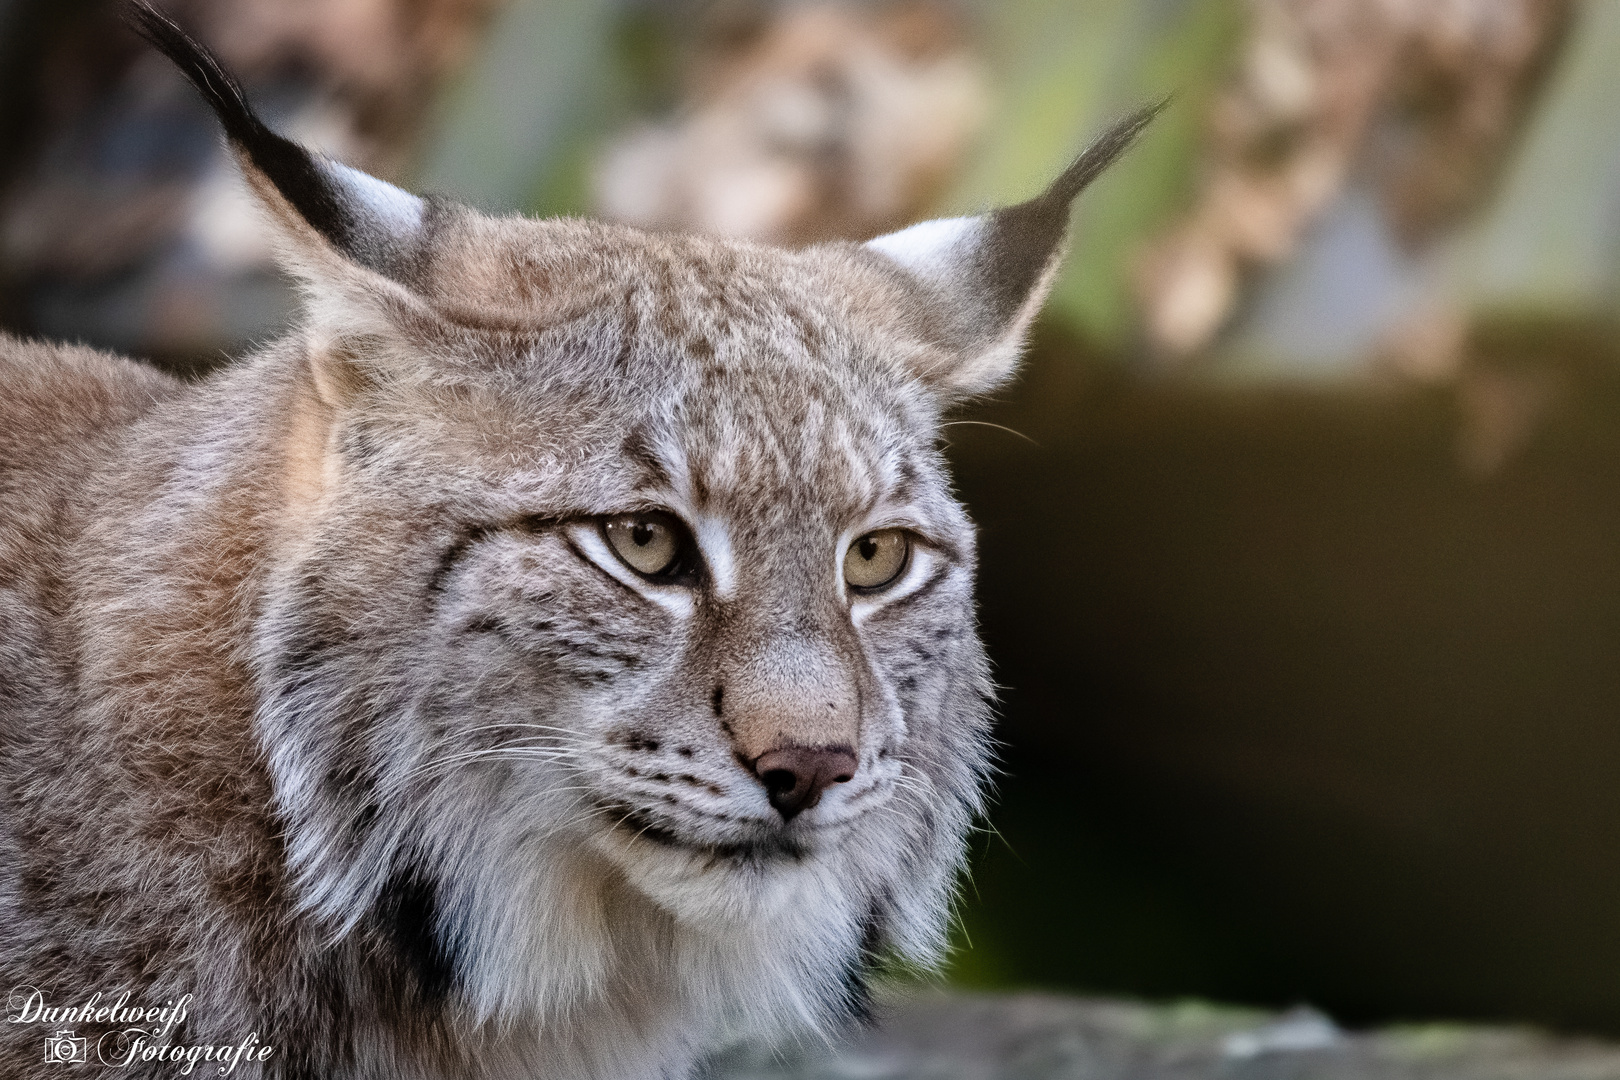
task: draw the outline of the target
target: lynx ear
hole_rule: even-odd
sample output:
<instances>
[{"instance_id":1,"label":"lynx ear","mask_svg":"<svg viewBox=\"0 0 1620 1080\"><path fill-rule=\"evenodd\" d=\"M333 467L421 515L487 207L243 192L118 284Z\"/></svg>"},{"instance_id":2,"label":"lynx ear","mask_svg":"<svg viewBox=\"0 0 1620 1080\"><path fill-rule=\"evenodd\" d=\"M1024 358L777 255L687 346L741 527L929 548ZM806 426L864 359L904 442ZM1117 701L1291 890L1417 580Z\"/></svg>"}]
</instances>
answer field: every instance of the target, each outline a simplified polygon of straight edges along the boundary
<instances>
[{"instance_id":1,"label":"lynx ear","mask_svg":"<svg viewBox=\"0 0 1620 1080\"><path fill-rule=\"evenodd\" d=\"M414 250L428 204L424 200L367 174L322 157L271 131L251 109L239 84L208 50L145 0L125 0L124 15L134 29L178 66L215 112L240 159L249 181L298 249L322 244L351 262L385 276L399 277Z\"/></svg>"},{"instance_id":2,"label":"lynx ear","mask_svg":"<svg viewBox=\"0 0 1620 1080\"><path fill-rule=\"evenodd\" d=\"M986 392L1009 376L1015 367L1026 332L1050 288L1059 267L1072 199L1127 149L1166 103L1142 108L1118 122L1092 144L1040 195L1026 202L978 216L927 221L868 241L866 247L899 265L921 285L957 359L950 367L919 374L954 399Z\"/></svg>"}]
</instances>

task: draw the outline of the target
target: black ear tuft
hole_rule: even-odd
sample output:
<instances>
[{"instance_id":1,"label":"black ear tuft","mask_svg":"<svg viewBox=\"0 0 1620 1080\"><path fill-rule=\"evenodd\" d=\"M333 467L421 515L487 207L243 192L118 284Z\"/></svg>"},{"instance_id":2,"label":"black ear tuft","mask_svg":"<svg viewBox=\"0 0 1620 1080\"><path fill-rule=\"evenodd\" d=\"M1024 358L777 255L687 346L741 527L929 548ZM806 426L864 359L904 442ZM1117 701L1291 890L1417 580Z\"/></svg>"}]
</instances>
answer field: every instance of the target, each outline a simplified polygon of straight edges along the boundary
<instances>
[{"instance_id":1,"label":"black ear tuft","mask_svg":"<svg viewBox=\"0 0 1620 1080\"><path fill-rule=\"evenodd\" d=\"M1054 279L1074 197L1128 149L1168 101L1140 109L1114 124L1034 199L983 215L927 221L871 240L864 247L902 269L921 290L922 307L934 334L957 354L956 362L918 373L952 400L984 393L1013 372L1025 334Z\"/></svg>"},{"instance_id":2,"label":"black ear tuft","mask_svg":"<svg viewBox=\"0 0 1620 1080\"><path fill-rule=\"evenodd\" d=\"M229 140L287 201L295 212L334 247L368 268L387 273L399 251L401 225L414 225L420 216L420 200L383 182L314 155L309 150L271 131L253 111L236 79L226 71L214 55L147 0L123 0L123 15L132 28L173 62L202 95L220 121Z\"/></svg>"},{"instance_id":3,"label":"black ear tuft","mask_svg":"<svg viewBox=\"0 0 1620 1080\"><path fill-rule=\"evenodd\" d=\"M1036 201L1046 200L1068 205L1096 178L1131 147L1147 127L1172 101L1167 97L1158 102L1140 108L1116 122L1084 150L1080 155L1048 188Z\"/></svg>"},{"instance_id":4,"label":"black ear tuft","mask_svg":"<svg viewBox=\"0 0 1620 1080\"><path fill-rule=\"evenodd\" d=\"M988 247L981 255L983 284L994 306L994 319L1012 320L1051 263L1065 234L1072 202L1092 181L1124 154L1170 101L1166 99L1140 109L1117 121L1095 140L1037 198L995 211L991 216Z\"/></svg>"},{"instance_id":5,"label":"black ear tuft","mask_svg":"<svg viewBox=\"0 0 1620 1080\"><path fill-rule=\"evenodd\" d=\"M145 0L128 0L124 9L131 25L185 74L217 115L229 139L238 146L313 227L339 248L346 250L353 238L353 224L308 150L270 131L250 108L240 84L225 70L213 54Z\"/></svg>"}]
</instances>

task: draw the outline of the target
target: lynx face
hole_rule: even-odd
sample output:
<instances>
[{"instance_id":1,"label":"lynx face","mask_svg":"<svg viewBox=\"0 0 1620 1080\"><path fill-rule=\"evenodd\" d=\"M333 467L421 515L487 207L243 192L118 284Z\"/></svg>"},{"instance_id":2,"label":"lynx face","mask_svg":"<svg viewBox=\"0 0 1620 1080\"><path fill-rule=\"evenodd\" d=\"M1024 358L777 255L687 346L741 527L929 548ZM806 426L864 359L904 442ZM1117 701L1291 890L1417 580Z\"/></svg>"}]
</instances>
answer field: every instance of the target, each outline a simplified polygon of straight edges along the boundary
<instances>
[{"instance_id":1,"label":"lynx face","mask_svg":"<svg viewBox=\"0 0 1620 1080\"><path fill-rule=\"evenodd\" d=\"M500 222L503 263L568 266L536 311L498 310L503 327L391 314L314 348L349 371L290 438L303 473L254 647L267 691L260 717L310 903L341 924L361 920L393 882L431 880L441 935L467 953L445 962L487 972L509 966L468 961L545 927L559 904L559 860L586 878L609 871L677 920L718 933L759 920L822 924L840 972L890 944L924 957L938 949L939 908L985 773L989 686L971 608L973 531L949 492L936 442L941 398L912 373L940 350L880 302L895 286L878 260L843 248L791 254L574 223ZM413 289L436 300L474 273L453 231L495 228L447 209L434 212L439 238ZM480 1005L495 1012L533 994L523 980L486 982Z\"/></svg>"},{"instance_id":2,"label":"lynx face","mask_svg":"<svg viewBox=\"0 0 1620 1080\"><path fill-rule=\"evenodd\" d=\"M210 99L282 238L286 265L305 285L308 317L300 333L259 363L276 402L274 505L253 511L264 539L239 649L251 670L256 752L266 763L298 908L332 940L398 959L423 1011L541 1028L549 1075L652 1075L677 1044L691 1050L719 1032L825 1025L860 1008L864 972L886 950L929 963L942 949L944 917L987 769L990 679L972 621L973 532L950 492L938 446L941 412L1005 379L1051 278L1071 198L1136 136L1150 112L1120 124L1035 200L982 217L931 222L870 242L789 251L576 222L494 218L413 195L308 153L265 129L212 58L154 10L136 6L136 21Z\"/></svg>"}]
</instances>

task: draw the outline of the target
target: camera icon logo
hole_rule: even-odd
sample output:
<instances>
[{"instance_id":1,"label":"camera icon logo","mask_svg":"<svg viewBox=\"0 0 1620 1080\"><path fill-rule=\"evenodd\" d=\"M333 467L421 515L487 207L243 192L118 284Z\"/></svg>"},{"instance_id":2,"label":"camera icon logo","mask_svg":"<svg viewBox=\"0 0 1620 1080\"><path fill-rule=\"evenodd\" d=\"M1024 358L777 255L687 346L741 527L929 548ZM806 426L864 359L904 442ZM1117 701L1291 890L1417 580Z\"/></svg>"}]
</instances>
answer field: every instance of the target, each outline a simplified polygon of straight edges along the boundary
<instances>
[{"instance_id":1,"label":"camera icon logo","mask_svg":"<svg viewBox=\"0 0 1620 1080\"><path fill-rule=\"evenodd\" d=\"M45 1043L45 1063L72 1064L86 1063L89 1059L88 1055L89 1047L87 1038L75 1037L74 1030L64 1029L46 1037Z\"/></svg>"}]
</instances>

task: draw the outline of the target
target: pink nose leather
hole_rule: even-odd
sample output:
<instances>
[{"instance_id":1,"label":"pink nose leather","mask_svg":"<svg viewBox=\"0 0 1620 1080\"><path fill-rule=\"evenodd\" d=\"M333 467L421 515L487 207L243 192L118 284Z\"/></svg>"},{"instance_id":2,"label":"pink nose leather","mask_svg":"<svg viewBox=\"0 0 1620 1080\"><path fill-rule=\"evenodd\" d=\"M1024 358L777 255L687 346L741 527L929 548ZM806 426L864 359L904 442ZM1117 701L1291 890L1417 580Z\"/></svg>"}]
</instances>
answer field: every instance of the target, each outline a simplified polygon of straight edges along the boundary
<instances>
[{"instance_id":1,"label":"pink nose leather","mask_svg":"<svg viewBox=\"0 0 1620 1080\"><path fill-rule=\"evenodd\" d=\"M787 820L816 805L826 789L834 784L848 782L857 769L857 756L846 746L814 748L788 747L769 751L759 756L753 764L753 770L765 787L771 805Z\"/></svg>"}]
</instances>

